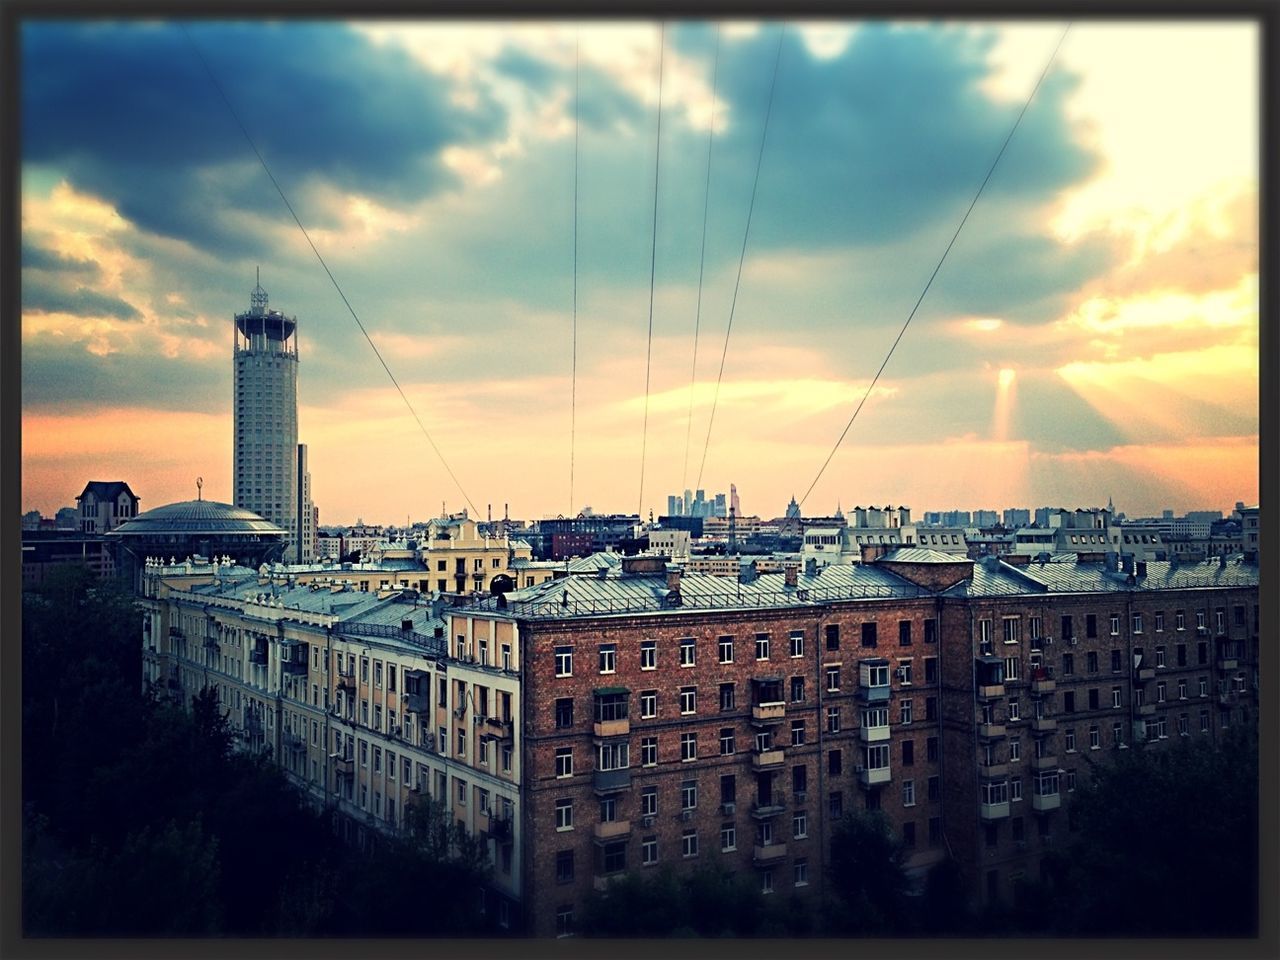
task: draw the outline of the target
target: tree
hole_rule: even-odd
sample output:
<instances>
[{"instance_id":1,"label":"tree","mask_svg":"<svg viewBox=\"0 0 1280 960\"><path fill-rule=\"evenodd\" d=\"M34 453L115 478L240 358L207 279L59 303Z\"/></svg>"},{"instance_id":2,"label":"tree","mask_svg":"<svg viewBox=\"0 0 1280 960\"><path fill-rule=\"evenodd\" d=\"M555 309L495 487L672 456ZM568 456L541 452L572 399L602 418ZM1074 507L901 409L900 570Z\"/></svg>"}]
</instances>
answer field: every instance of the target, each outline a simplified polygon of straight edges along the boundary
<instances>
[{"instance_id":1,"label":"tree","mask_svg":"<svg viewBox=\"0 0 1280 960\"><path fill-rule=\"evenodd\" d=\"M905 874L903 848L891 830L887 819L879 810L847 814L834 828L831 841L831 859L828 869L830 902L825 917L827 929L832 935L900 935L909 931L909 882Z\"/></svg>"},{"instance_id":2,"label":"tree","mask_svg":"<svg viewBox=\"0 0 1280 960\"><path fill-rule=\"evenodd\" d=\"M1092 935L1255 936L1258 928L1258 766L1256 733L1236 728L1219 744L1189 742L1152 748L1140 745L1093 767L1091 780L1075 793L1072 812L1079 833L1059 871L1064 895L1058 902L1077 904L1062 932ZM1186 883L1170 882L1175 877L1187 877Z\"/></svg>"}]
</instances>

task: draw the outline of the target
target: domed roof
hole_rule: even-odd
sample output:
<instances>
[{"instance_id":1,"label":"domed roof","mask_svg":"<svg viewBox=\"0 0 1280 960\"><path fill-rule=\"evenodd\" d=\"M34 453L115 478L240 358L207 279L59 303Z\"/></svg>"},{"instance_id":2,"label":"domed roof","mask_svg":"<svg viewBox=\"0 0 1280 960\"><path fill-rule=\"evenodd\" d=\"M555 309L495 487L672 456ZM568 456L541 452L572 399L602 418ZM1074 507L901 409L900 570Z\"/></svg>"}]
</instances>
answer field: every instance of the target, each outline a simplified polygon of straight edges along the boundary
<instances>
[{"instance_id":1,"label":"domed roof","mask_svg":"<svg viewBox=\"0 0 1280 960\"><path fill-rule=\"evenodd\" d=\"M213 535L243 534L288 536L286 531L258 515L246 509L215 501L207 501L201 499L163 505L144 512L122 523L109 533L122 536L160 534Z\"/></svg>"}]
</instances>

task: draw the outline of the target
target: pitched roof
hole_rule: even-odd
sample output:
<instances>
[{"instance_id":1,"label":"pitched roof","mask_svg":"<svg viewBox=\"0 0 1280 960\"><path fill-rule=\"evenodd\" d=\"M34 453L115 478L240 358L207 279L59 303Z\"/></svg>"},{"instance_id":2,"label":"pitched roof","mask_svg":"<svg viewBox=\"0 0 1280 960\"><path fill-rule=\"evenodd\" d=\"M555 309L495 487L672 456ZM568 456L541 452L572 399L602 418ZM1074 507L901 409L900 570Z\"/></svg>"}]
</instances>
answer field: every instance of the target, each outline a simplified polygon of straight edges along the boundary
<instances>
[{"instance_id":1,"label":"pitched roof","mask_svg":"<svg viewBox=\"0 0 1280 960\"><path fill-rule=\"evenodd\" d=\"M139 499L131 490L125 481L89 481L80 495L75 498L79 501L91 493L100 500L115 500L121 492L125 492L133 500Z\"/></svg>"}]
</instances>

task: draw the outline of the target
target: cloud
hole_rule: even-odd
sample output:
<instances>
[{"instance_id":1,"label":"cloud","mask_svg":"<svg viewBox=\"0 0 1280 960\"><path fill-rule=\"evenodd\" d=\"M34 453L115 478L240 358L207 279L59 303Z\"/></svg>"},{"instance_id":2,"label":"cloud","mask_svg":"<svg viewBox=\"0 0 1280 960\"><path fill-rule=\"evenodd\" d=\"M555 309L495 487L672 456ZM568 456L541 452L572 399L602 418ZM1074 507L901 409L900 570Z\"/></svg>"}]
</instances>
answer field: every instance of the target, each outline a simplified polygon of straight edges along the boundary
<instances>
[{"instance_id":1,"label":"cloud","mask_svg":"<svg viewBox=\"0 0 1280 960\"><path fill-rule=\"evenodd\" d=\"M47 313L65 313L89 317L111 317L123 320L134 320L140 318L141 314L137 307L123 299L99 292L90 287L77 285L72 289L62 289L45 280L32 278L23 282L22 295L23 309Z\"/></svg>"},{"instance_id":2,"label":"cloud","mask_svg":"<svg viewBox=\"0 0 1280 960\"><path fill-rule=\"evenodd\" d=\"M266 249L261 241L237 231L229 211L266 211L279 220L279 200L201 64L202 55L276 176L297 204L311 183L323 182L386 202L413 202L455 182L438 157L449 144L493 136L503 127L502 109L485 99L473 110L461 110L448 101L448 84L393 48L377 47L342 24L204 23L188 28L200 56L178 26L161 24L69 24L48 22L23 25L22 104L24 162L59 166L78 189L103 197L139 227L222 252L242 254Z\"/></svg>"}]
</instances>

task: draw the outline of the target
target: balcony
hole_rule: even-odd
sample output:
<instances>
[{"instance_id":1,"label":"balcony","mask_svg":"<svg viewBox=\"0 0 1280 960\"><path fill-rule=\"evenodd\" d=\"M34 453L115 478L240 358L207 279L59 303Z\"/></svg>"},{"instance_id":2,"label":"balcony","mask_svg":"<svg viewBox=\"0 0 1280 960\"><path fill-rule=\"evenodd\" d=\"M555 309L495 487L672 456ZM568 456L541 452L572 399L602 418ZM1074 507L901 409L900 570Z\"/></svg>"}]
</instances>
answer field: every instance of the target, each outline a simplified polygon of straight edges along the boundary
<instances>
[{"instance_id":1,"label":"balcony","mask_svg":"<svg viewBox=\"0 0 1280 960\"><path fill-rule=\"evenodd\" d=\"M757 864L763 864L772 863L785 858L787 854L787 845L782 842L775 841L764 844L755 844L753 850L753 861Z\"/></svg>"},{"instance_id":2,"label":"balcony","mask_svg":"<svg viewBox=\"0 0 1280 960\"><path fill-rule=\"evenodd\" d=\"M1050 733L1056 730L1057 726L1056 719L1051 717L1034 717L1031 722L1031 726L1033 733L1039 734Z\"/></svg>"},{"instance_id":3,"label":"balcony","mask_svg":"<svg viewBox=\"0 0 1280 960\"><path fill-rule=\"evenodd\" d=\"M1008 774L1008 766L1007 762L1002 762L984 763L979 763L979 772L981 776L990 779L997 779L1006 777Z\"/></svg>"},{"instance_id":4,"label":"balcony","mask_svg":"<svg viewBox=\"0 0 1280 960\"><path fill-rule=\"evenodd\" d=\"M620 719L606 720L596 720L593 725L593 735L597 738L623 737L629 735L629 718L624 717Z\"/></svg>"},{"instance_id":5,"label":"balcony","mask_svg":"<svg viewBox=\"0 0 1280 960\"><path fill-rule=\"evenodd\" d=\"M780 748L771 748L767 750L760 750L755 752L752 759L752 768L757 771L781 766L785 759L784 750Z\"/></svg>"},{"instance_id":6,"label":"balcony","mask_svg":"<svg viewBox=\"0 0 1280 960\"><path fill-rule=\"evenodd\" d=\"M1145 717L1148 716L1153 716L1155 713L1156 707L1155 703L1144 703L1136 706L1135 711L1137 715Z\"/></svg>"},{"instance_id":7,"label":"balcony","mask_svg":"<svg viewBox=\"0 0 1280 960\"><path fill-rule=\"evenodd\" d=\"M891 768L887 766L875 768L860 766L857 771L858 779L861 786L865 788L877 787L889 783L891 779Z\"/></svg>"},{"instance_id":8,"label":"balcony","mask_svg":"<svg viewBox=\"0 0 1280 960\"><path fill-rule=\"evenodd\" d=\"M977 698L985 700L1000 698L1005 695L1005 687L1003 682L992 684L979 684L977 687Z\"/></svg>"},{"instance_id":9,"label":"balcony","mask_svg":"<svg viewBox=\"0 0 1280 960\"><path fill-rule=\"evenodd\" d=\"M1010 811L1010 803L1006 801L995 803L980 803L980 807L979 811L981 820L989 822L1008 818Z\"/></svg>"},{"instance_id":10,"label":"balcony","mask_svg":"<svg viewBox=\"0 0 1280 960\"><path fill-rule=\"evenodd\" d=\"M784 813L786 809L786 798L782 792L774 791L770 797L753 805L750 816L758 820L768 819Z\"/></svg>"},{"instance_id":11,"label":"balcony","mask_svg":"<svg viewBox=\"0 0 1280 960\"><path fill-rule=\"evenodd\" d=\"M429 694L422 692L418 693L405 693L403 698L406 712L412 714L423 714L429 710ZM354 691L354 678L348 677L340 677L338 687L342 688L345 680L350 681L350 690Z\"/></svg>"},{"instance_id":12,"label":"balcony","mask_svg":"<svg viewBox=\"0 0 1280 960\"><path fill-rule=\"evenodd\" d=\"M336 776L341 777L353 777L355 772L355 763L354 756L350 757L344 757L336 755L331 755L331 759Z\"/></svg>"},{"instance_id":13,"label":"balcony","mask_svg":"<svg viewBox=\"0 0 1280 960\"><path fill-rule=\"evenodd\" d=\"M1039 696L1054 692L1056 688L1056 682L1050 673L1045 670L1037 670L1032 673L1030 680L1030 691L1033 696Z\"/></svg>"},{"instance_id":14,"label":"balcony","mask_svg":"<svg viewBox=\"0 0 1280 960\"><path fill-rule=\"evenodd\" d=\"M756 704L752 706L752 721L772 723L785 719L785 703L780 702Z\"/></svg>"},{"instance_id":15,"label":"balcony","mask_svg":"<svg viewBox=\"0 0 1280 960\"><path fill-rule=\"evenodd\" d=\"M891 697L891 689L888 685L878 686L865 686L859 685L856 691L857 698L862 701L868 703L879 703L888 702Z\"/></svg>"},{"instance_id":16,"label":"balcony","mask_svg":"<svg viewBox=\"0 0 1280 960\"><path fill-rule=\"evenodd\" d=\"M486 719L484 732L491 737L502 740L508 740L512 739L513 733L513 723L510 719L506 719L495 717L490 717Z\"/></svg>"},{"instance_id":17,"label":"balcony","mask_svg":"<svg viewBox=\"0 0 1280 960\"><path fill-rule=\"evenodd\" d=\"M347 691L349 694L354 695L356 687L355 677L354 672L339 672L337 679L337 689Z\"/></svg>"},{"instance_id":18,"label":"balcony","mask_svg":"<svg viewBox=\"0 0 1280 960\"><path fill-rule=\"evenodd\" d=\"M859 728L860 737L863 743L872 743L888 741L891 735L891 729L889 725L870 726L864 725Z\"/></svg>"},{"instance_id":19,"label":"balcony","mask_svg":"<svg viewBox=\"0 0 1280 960\"><path fill-rule=\"evenodd\" d=\"M1052 754L1032 757L1031 765L1033 770L1055 770L1058 766L1058 761L1056 755Z\"/></svg>"},{"instance_id":20,"label":"balcony","mask_svg":"<svg viewBox=\"0 0 1280 960\"><path fill-rule=\"evenodd\" d=\"M307 745L305 739L300 735L286 731L281 737L282 749L287 751L298 752L305 752Z\"/></svg>"},{"instance_id":21,"label":"balcony","mask_svg":"<svg viewBox=\"0 0 1280 960\"><path fill-rule=\"evenodd\" d=\"M260 648L255 646L250 652L250 663L257 665L266 665L268 658L267 650L265 646Z\"/></svg>"},{"instance_id":22,"label":"balcony","mask_svg":"<svg viewBox=\"0 0 1280 960\"><path fill-rule=\"evenodd\" d=\"M252 737L262 735L263 731L263 725L261 719L256 716L247 716L244 720L243 727L243 731L246 736Z\"/></svg>"},{"instance_id":23,"label":"balcony","mask_svg":"<svg viewBox=\"0 0 1280 960\"><path fill-rule=\"evenodd\" d=\"M1234 670L1238 669L1239 663L1238 659L1234 657L1230 657L1220 656L1217 661L1217 666L1219 670L1226 671Z\"/></svg>"},{"instance_id":24,"label":"balcony","mask_svg":"<svg viewBox=\"0 0 1280 960\"><path fill-rule=\"evenodd\" d=\"M203 645L206 650L213 651L218 651L220 648L220 642L218 638L215 634L209 634L204 639Z\"/></svg>"},{"instance_id":25,"label":"balcony","mask_svg":"<svg viewBox=\"0 0 1280 960\"><path fill-rule=\"evenodd\" d=\"M1136 682L1146 682L1154 679L1156 675L1156 669L1153 667L1141 667L1135 669L1134 673Z\"/></svg>"},{"instance_id":26,"label":"balcony","mask_svg":"<svg viewBox=\"0 0 1280 960\"><path fill-rule=\"evenodd\" d=\"M295 676L306 676L308 672L308 667L307 663L304 659L300 661L290 658L281 662L282 673Z\"/></svg>"},{"instance_id":27,"label":"balcony","mask_svg":"<svg viewBox=\"0 0 1280 960\"><path fill-rule=\"evenodd\" d=\"M1032 806L1035 811L1040 812L1048 812L1059 808L1061 803L1061 795L1056 793L1048 795L1032 795Z\"/></svg>"},{"instance_id":28,"label":"balcony","mask_svg":"<svg viewBox=\"0 0 1280 960\"><path fill-rule=\"evenodd\" d=\"M511 839L512 833L512 819L510 815L504 816L498 813L491 813L489 820L489 824L488 831L489 835L500 842L504 842Z\"/></svg>"},{"instance_id":29,"label":"balcony","mask_svg":"<svg viewBox=\"0 0 1280 960\"><path fill-rule=\"evenodd\" d=\"M593 773L593 789L598 794L606 794L628 789L631 785L631 774L630 769L622 769L608 771L598 770Z\"/></svg>"},{"instance_id":30,"label":"balcony","mask_svg":"<svg viewBox=\"0 0 1280 960\"><path fill-rule=\"evenodd\" d=\"M1006 728L1004 724L1000 723L980 723L978 726L978 734L981 739L996 739L1006 737Z\"/></svg>"},{"instance_id":31,"label":"balcony","mask_svg":"<svg viewBox=\"0 0 1280 960\"><path fill-rule=\"evenodd\" d=\"M593 835L596 840L602 842L611 841L629 836L631 832L631 827L629 819L596 823L593 827Z\"/></svg>"},{"instance_id":32,"label":"balcony","mask_svg":"<svg viewBox=\"0 0 1280 960\"><path fill-rule=\"evenodd\" d=\"M185 640L185 635L182 630L175 626L171 626L169 629L169 636L171 640Z\"/></svg>"}]
</instances>

